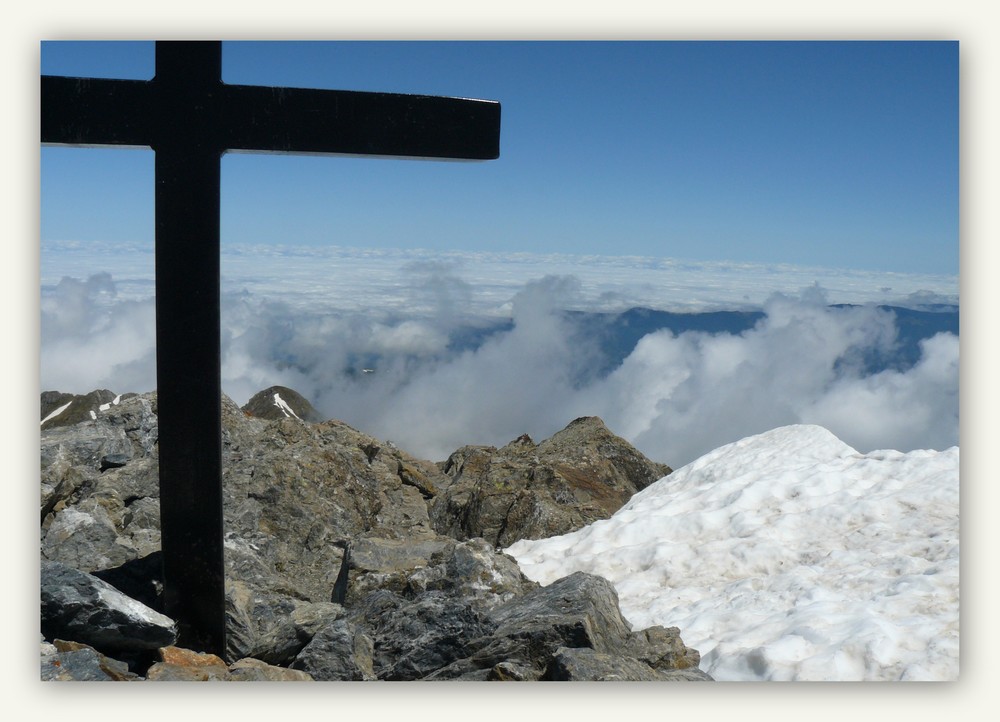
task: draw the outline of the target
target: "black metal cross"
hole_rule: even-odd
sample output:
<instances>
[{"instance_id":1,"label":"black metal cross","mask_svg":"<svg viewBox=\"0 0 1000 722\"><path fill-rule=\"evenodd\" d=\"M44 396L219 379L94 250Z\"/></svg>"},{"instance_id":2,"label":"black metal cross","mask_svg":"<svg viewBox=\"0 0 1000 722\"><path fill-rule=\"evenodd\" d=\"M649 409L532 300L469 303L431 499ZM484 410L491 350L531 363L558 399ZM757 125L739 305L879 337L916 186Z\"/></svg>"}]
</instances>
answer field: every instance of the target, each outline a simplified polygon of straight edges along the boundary
<instances>
[{"instance_id":1,"label":"black metal cross","mask_svg":"<svg viewBox=\"0 0 1000 722\"><path fill-rule=\"evenodd\" d=\"M225 655L225 625L221 437L220 298L220 159L227 150L488 160L499 157L500 106L497 102L427 96L229 85L222 82L221 42L156 42L156 76L147 82L43 76L41 80L41 140L43 144L151 147L155 152L155 251L160 500L165 612L179 623L179 644L195 649Z\"/></svg>"}]
</instances>

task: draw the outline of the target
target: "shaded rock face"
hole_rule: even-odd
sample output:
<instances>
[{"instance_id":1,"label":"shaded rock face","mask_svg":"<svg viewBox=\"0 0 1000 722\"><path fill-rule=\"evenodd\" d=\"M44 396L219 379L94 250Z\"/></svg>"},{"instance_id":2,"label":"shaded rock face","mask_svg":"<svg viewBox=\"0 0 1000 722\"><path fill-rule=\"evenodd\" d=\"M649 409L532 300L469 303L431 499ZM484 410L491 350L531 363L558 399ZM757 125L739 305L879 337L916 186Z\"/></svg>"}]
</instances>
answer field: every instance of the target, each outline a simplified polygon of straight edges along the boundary
<instances>
[{"instance_id":1,"label":"shaded rock face","mask_svg":"<svg viewBox=\"0 0 1000 722\"><path fill-rule=\"evenodd\" d=\"M610 517L635 493L671 472L668 466L650 461L626 441L614 435L598 417L583 417L574 421L557 434L537 445L526 434L501 448L468 445L453 453L441 468L453 481L436 499L430 508L433 527L441 533L460 538L483 537L498 547L506 547L523 538L536 539L570 533L596 520Z\"/></svg>"},{"instance_id":2,"label":"shaded rock face","mask_svg":"<svg viewBox=\"0 0 1000 722\"><path fill-rule=\"evenodd\" d=\"M156 395L121 396L97 417L42 430L40 543L43 574L43 679L394 680L439 679L659 679L680 669L697 678L698 653L685 647L674 629L632 632L620 613L613 587L601 578L578 574L544 588L525 578L514 560L495 549L497 544L553 528L582 526L593 515L609 516L631 494L670 470L645 459L606 429L599 419L581 419L540 445L523 438L498 451L466 446L440 467L334 420L310 424L291 415L272 420L251 416L223 397L223 427L227 648L223 659L198 660L163 651L175 643L167 633L119 631L116 643L97 631L110 624L109 594L122 595L117 605L161 613ZM504 517L485 487L502 480L516 490ZM455 522L444 509L477 508ZM514 513L519 503L537 512Z\"/></svg>"}]
</instances>

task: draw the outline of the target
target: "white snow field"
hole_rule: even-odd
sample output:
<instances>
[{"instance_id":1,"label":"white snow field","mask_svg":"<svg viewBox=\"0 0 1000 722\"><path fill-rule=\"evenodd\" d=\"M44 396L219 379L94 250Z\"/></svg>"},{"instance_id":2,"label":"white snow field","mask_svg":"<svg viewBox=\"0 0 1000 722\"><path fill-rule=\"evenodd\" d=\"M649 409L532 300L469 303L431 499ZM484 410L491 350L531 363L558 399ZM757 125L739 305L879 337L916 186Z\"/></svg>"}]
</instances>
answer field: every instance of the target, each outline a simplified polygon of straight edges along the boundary
<instances>
[{"instance_id":1,"label":"white snow field","mask_svg":"<svg viewBox=\"0 0 1000 722\"><path fill-rule=\"evenodd\" d=\"M959 672L959 450L858 453L821 426L795 425L780 428L718 448L641 491L613 516L567 535L540 540L521 540L507 549L529 577L545 585L577 570L604 576L616 586L623 613L636 630L655 625L679 627L684 642L702 653L701 668L720 681L764 681L957 680Z\"/></svg>"}]
</instances>

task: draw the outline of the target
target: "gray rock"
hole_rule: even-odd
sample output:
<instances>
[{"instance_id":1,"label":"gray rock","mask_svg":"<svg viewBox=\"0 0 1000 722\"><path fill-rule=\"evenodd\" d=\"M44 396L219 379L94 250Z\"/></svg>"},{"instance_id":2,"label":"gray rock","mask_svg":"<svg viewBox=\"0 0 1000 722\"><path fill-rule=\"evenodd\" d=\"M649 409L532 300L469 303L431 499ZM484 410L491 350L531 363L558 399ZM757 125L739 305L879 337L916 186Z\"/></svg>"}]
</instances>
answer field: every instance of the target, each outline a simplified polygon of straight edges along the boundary
<instances>
[{"instance_id":1,"label":"gray rock","mask_svg":"<svg viewBox=\"0 0 1000 722\"><path fill-rule=\"evenodd\" d=\"M157 467L155 458L156 420L154 410L155 394L143 396L123 395L118 404L106 403L107 410L99 410L98 419L44 429L41 433L41 483L42 557L88 571L114 566L152 553L159 548ZM126 466L116 465L124 459Z\"/></svg>"},{"instance_id":2,"label":"gray rock","mask_svg":"<svg viewBox=\"0 0 1000 722\"><path fill-rule=\"evenodd\" d=\"M111 426L105 419L99 421L81 422L72 426L65 425L43 430L41 441L41 459L43 468L49 466L59 460L64 460L73 466L82 466L94 471L100 471L101 459L108 456L119 456L129 460L132 454L132 443L124 429Z\"/></svg>"},{"instance_id":3,"label":"gray rock","mask_svg":"<svg viewBox=\"0 0 1000 722\"><path fill-rule=\"evenodd\" d=\"M371 638L361 627L346 619L339 619L322 628L297 655L291 665L292 669L302 670L318 681L351 681L374 680L376 676L373 667L374 644Z\"/></svg>"},{"instance_id":4,"label":"gray rock","mask_svg":"<svg viewBox=\"0 0 1000 722\"><path fill-rule=\"evenodd\" d=\"M389 540L378 538L363 538L354 543L350 554L347 604L355 603L373 591L387 590L411 599L424 592L438 591L463 600L475 607L487 609L507 601L538 585L526 578L512 558L496 551L480 538L460 542L447 537L434 535L408 540Z\"/></svg>"},{"instance_id":5,"label":"gray rock","mask_svg":"<svg viewBox=\"0 0 1000 722\"><path fill-rule=\"evenodd\" d=\"M702 678L696 669L698 654L683 645L675 630L654 629L634 633L621 614L616 593L611 583L600 577L578 572L544 587L537 587L487 612L487 621L496 626L488 637L469 643L472 653L433 672L427 679L497 680L510 679L621 679L664 680L677 678L676 671L688 672L698 679Z\"/></svg>"},{"instance_id":6,"label":"gray rock","mask_svg":"<svg viewBox=\"0 0 1000 722\"><path fill-rule=\"evenodd\" d=\"M601 651L613 652L621 648L632 632L620 611L617 594L612 584L603 578L577 571L544 587L538 587L498 608L490 615L497 624L496 637L531 638L534 645L542 645L553 651L559 646L592 648Z\"/></svg>"},{"instance_id":7,"label":"gray rock","mask_svg":"<svg viewBox=\"0 0 1000 722\"><path fill-rule=\"evenodd\" d=\"M536 670L514 663L505 661L497 664L492 668L486 671L482 676L483 681L533 681L539 678ZM476 672L474 676L478 678L480 673Z\"/></svg>"},{"instance_id":8,"label":"gray rock","mask_svg":"<svg viewBox=\"0 0 1000 722\"><path fill-rule=\"evenodd\" d=\"M94 497L85 500L76 506L70 506L55 514L44 531L41 541L41 552L44 559L57 562L89 572L99 569L118 566L139 556L120 533L115 524L114 508L111 512Z\"/></svg>"},{"instance_id":9,"label":"gray rock","mask_svg":"<svg viewBox=\"0 0 1000 722\"><path fill-rule=\"evenodd\" d=\"M299 670L295 670L266 664L258 659L246 658L238 661L229 666L229 673L224 681L313 681L312 677L308 674Z\"/></svg>"},{"instance_id":10,"label":"gray rock","mask_svg":"<svg viewBox=\"0 0 1000 722\"><path fill-rule=\"evenodd\" d=\"M601 578L580 572L556 581L546 587L538 587L491 611L488 616L495 627L489 639L481 641L476 651L468 657L438 671L434 679L476 679L485 670L493 669L500 664L514 665L531 673L535 679L544 673L557 649L564 647L577 648L595 648L599 651L611 651L620 647L632 632L617 607L617 596L609 582Z\"/></svg>"},{"instance_id":11,"label":"gray rock","mask_svg":"<svg viewBox=\"0 0 1000 722\"><path fill-rule=\"evenodd\" d=\"M344 616L345 610L341 605L327 602L304 603L297 607L286 617L281 620L257 641L251 652L251 656L273 665L284 666L291 664L296 657L313 639L320 630L331 625Z\"/></svg>"},{"instance_id":12,"label":"gray rock","mask_svg":"<svg viewBox=\"0 0 1000 722\"><path fill-rule=\"evenodd\" d=\"M665 671L697 670L700 660L699 652L686 646L681 639L680 630L675 627L666 628L659 626L654 626L633 633L628 637L620 651L625 655L638 659L655 669Z\"/></svg>"},{"instance_id":13,"label":"gray rock","mask_svg":"<svg viewBox=\"0 0 1000 722\"><path fill-rule=\"evenodd\" d=\"M418 570L425 570L433 564L432 557L454 547L458 543L450 538L434 535L413 539L388 539L376 537L364 537L351 544L344 598L346 604L352 604L373 591L382 589L405 595L410 588L414 573Z\"/></svg>"},{"instance_id":14,"label":"gray rock","mask_svg":"<svg viewBox=\"0 0 1000 722\"><path fill-rule=\"evenodd\" d=\"M478 446L463 447L452 454L442 466L453 482L434 498L431 508L432 523L438 532L461 539L482 537L499 547L505 547L522 538L537 539L568 533L599 519L608 518L638 491L671 472L670 467L650 461L623 439L611 433L598 417L584 417L574 421L557 434L537 445L525 434L502 448Z\"/></svg>"},{"instance_id":15,"label":"gray rock","mask_svg":"<svg viewBox=\"0 0 1000 722\"><path fill-rule=\"evenodd\" d=\"M113 453L102 456L99 462L99 468L102 472L110 469L124 467L130 459L130 455L123 453Z\"/></svg>"},{"instance_id":16,"label":"gray rock","mask_svg":"<svg viewBox=\"0 0 1000 722\"><path fill-rule=\"evenodd\" d=\"M351 610L349 618L369 631L374 642L373 668L378 679L403 681L422 679L440 668L469 655L480 641L491 633L493 626L481 612L466 602L438 591L424 592L411 601L392 592L381 590L371 594Z\"/></svg>"},{"instance_id":17,"label":"gray rock","mask_svg":"<svg viewBox=\"0 0 1000 722\"><path fill-rule=\"evenodd\" d=\"M658 670L634 658L615 654L602 653L590 648L560 648L556 652L551 663L541 679L553 681L713 681L710 676L699 670Z\"/></svg>"},{"instance_id":18,"label":"gray rock","mask_svg":"<svg viewBox=\"0 0 1000 722\"><path fill-rule=\"evenodd\" d=\"M52 513L66 507L93 474L73 465L64 459L58 459L47 465L43 465L40 488L41 521L44 525Z\"/></svg>"},{"instance_id":19,"label":"gray rock","mask_svg":"<svg viewBox=\"0 0 1000 722\"><path fill-rule=\"evenodd\" d=\"M47 562L41 564L41 630L47 639L60 639L81 642L103 652L151 650L175 643L177 636L176 623L169 618L125 595L107 583L93 576L58 563Z\"/></svg>"},{"instance_id":20,"label":"gray rock","mask_svg":"<svg viewBox=\"0 0 1000 722\"><path fill-rule=\"evenodd\" d=\"M106 390L75 398L67 411L42 425L42 459L44 467L59 453L77 462L98 468L102 456L120 456L126 459L153 455L158 437L155 393L141 395L127 394L117 396ZM75 408L80 413L72 413Z\"/></svg>"},{"instance_id":21,"label":"gray rock","mask_svg":"<svg viewBox=\"0 0 1000 722\"><path fill-rule=\"evenodd\" d=\"M86 645L56 640L55 644L43 645L41 660L41 672L40 677L42 681L129 681L139 679L138 675L129 671L127 664L109 657Z\"/></svg>"}]
</instances>

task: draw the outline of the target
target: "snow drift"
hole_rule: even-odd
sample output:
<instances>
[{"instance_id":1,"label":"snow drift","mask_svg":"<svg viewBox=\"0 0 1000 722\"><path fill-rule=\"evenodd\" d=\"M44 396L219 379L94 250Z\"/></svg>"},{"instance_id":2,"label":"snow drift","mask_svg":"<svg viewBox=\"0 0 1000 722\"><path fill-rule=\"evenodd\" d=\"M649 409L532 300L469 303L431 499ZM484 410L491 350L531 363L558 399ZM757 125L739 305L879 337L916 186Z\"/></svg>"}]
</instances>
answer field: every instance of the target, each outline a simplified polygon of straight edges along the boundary
<instances>
[{"instance_id":1,"label":"snow drift","mask_svg":"<svg viewBox=\"0 0 1000 722\"><path fill-rule=\"evenodd\" d=\"M701 668L719 680L955 680L959 669L959 450L858 453L821 426L796 425L783 427L718 448L641 491L613 516L565 536L516 543L507 549L530 578L546 584L578 570L598 574L614 582L623 612L636 629L657 625L679 627L686 643L702 652Z\"/></svg>"}]
</instances>

